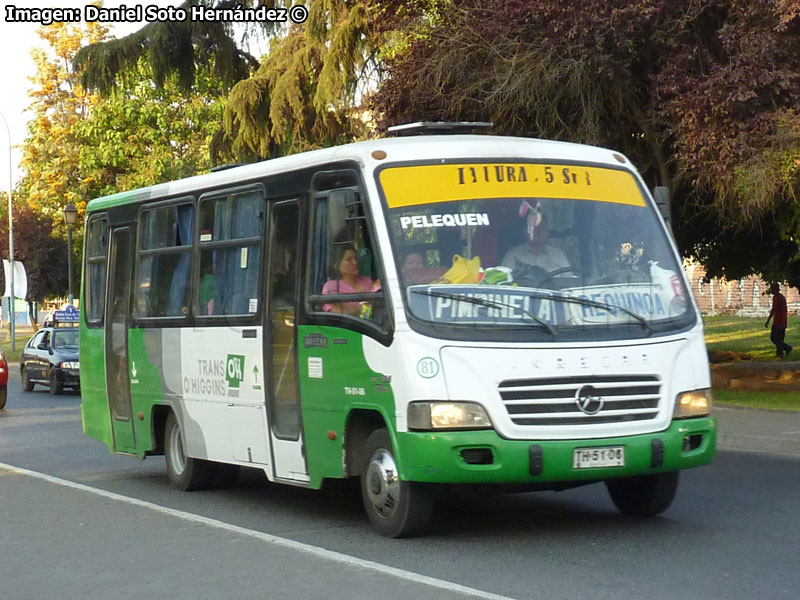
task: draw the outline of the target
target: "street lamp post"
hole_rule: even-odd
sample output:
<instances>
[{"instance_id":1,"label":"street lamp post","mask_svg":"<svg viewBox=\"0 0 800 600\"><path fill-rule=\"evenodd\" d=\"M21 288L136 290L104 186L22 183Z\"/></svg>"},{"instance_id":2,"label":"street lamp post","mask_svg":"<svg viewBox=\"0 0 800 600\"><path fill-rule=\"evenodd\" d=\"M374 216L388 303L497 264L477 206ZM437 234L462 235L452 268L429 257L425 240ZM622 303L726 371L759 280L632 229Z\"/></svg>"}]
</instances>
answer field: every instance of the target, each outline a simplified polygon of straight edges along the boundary
<instances>
[{"instance_id":1,"label":"street lamp post","mask_svg":"<svg viewBox=\"0 0 800 600\"><path fill-rule=\"evenodd\" d=\"M74 297L73 294L73 279L72 256L73 251L72 234L72 227L75 223L77 218L77 209L71 201L65 207L63 211L64 218L67 229L68 241L68 286L69 304L72 305Z\"/></svg>"},{"instance_id":2,"label":"street lamp post","mask_svg":"<svg viewBox=\"0 0 800 600\"><path fill-rule=\"evenodd\" d=\"M15 299L14 280L14 252L13 229L12 206L12 143L10 127L4 115L0 111L0 116L4 122L8 136L8 149L9 159L8 163L9 175L8 181L9 185L8 190L8 208L9 230L9 290L10 294L9 303L10 331L11 343L12 352L16 350L15 329L15 320L14 303Z\"/></svg>"}]
</instances>

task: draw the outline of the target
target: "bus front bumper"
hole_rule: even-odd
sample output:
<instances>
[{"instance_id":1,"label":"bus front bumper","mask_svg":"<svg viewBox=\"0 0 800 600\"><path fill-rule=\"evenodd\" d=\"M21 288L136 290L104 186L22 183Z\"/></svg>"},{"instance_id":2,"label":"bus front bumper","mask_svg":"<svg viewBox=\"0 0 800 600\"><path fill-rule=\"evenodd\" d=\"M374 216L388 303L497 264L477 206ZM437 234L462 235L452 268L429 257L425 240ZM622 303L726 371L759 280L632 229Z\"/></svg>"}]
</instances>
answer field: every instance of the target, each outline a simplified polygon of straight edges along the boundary
<instances>
[{"instance_id":1,"label":"bus front bumper","mask_svg":"<svg viewBox=\"0 0 800 600\"><path fill-rule=\"evenodd\" d=\"M656 433L622 437L569 440L510 440L502 438L494 430L442 432L410 432L397 434L398 454L402 459L398 466L402 480L433 483L506 484L527 484L590 481L649 474L690 468L710 463L715 455L717 423L713 417L674 420L668 429ZM624 447L624 465L575 468L575 449L600 449Z\"/></svg>"}]
</instances>

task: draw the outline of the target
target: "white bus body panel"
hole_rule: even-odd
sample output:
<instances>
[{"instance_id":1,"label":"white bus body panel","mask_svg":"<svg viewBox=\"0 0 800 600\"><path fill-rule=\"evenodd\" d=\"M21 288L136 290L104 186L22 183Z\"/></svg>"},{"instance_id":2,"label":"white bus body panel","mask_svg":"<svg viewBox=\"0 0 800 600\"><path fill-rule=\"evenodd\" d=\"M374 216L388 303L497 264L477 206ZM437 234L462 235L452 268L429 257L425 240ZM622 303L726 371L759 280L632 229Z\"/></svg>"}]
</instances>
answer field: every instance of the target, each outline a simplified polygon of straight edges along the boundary
<instances>
[{"instance_id":1,"label":"white bus body panel","mask_svg":"<svg viewBox=\"0 0 800 600\"><path fill-rule=\"evenodd\" d=\"M217 461L254 463L259 466L269 465L268 428L265 404L264 380L259 374L263 370L261 328L244 328L256 331L256 337L243 339L242 328L208 328L181 329L181 373L183 425L187 455L194 457Z\"/></svg>"},{"instance_id":2,"label":"white bus body panel","mask_svg":"<svg viewBox=\"0 0 800 600\"><path fill-rule=\"evenodd\" d=\"M699 324L691 330L675 336L599 343L560 344L556 341L551 344L460 344L425 337L407 329L396 332L394 343L387 348L366 337L363 344L365 357L371 368L377 372L391 373L395 402L397 431L407 431L408 402L432 400L470 401L481 404L486 410L496 431L506 439L534 440L581 439L624 436L657 432L668 428L672 419L675 399L680 392L710 387L710 375L702 328ZM556 425L522 425L514 423L500 394L499 383L511 380L545 380L562 379L565 383L551 386L562 390L578 390L582 384L570 384L571 380L582 381L587 378L617 376L621 382L632 380L632 386L642 385L636 378L647 377L659 388L654 409L634 409L626 414L646 414L646 420L626 420L570 425L568 419ZM440 366L435 376L422 375L419 371L420 362L433 357ZM576 400L570 391L570 395L559 400L573 408ZM615 400L609 394L605 401L611 406ZM596 384L601 391L604 384Z\"/></svg>"}]
</instances>

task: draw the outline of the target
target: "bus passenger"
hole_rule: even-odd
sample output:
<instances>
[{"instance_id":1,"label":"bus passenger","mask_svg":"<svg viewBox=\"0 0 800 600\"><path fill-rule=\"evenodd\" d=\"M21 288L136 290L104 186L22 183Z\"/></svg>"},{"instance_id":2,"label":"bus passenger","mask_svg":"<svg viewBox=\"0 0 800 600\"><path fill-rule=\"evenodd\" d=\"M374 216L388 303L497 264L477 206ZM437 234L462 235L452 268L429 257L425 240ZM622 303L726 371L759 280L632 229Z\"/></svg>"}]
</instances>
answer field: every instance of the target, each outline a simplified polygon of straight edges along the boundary
<instances>
[{"instance_id":1,"label":"bus passenger","mask_svg":"<svg viewBox=\"0 0 800 600\"><path fill-rule=\"evenodd\" d=\"M406 285L425 284L430 283L441 278L447 270L447 268L427 267L424 266L424 260L421 253L417 252L410 252L404 259L401 269L403 280Z\"/></svg>"},{"instance_id":2,"label":"bus passenger","mask_svg":"<svg viewBox=\"0 0 800 600\"><path fill-rule=\"evenodd\" d=\"M370 277L359 275L359 266L356 251L352 246L345 246L336 249L336 259L333 264L334 268L338 273L338 278L327 281L323 286L321 294L346 294L378 291L380 287L378 281L374 282ZM330 312L357 316L361 314L362 308L360 302L350 302L346 303L323 304L323 310Z\"/></svg>"}]
</instances>

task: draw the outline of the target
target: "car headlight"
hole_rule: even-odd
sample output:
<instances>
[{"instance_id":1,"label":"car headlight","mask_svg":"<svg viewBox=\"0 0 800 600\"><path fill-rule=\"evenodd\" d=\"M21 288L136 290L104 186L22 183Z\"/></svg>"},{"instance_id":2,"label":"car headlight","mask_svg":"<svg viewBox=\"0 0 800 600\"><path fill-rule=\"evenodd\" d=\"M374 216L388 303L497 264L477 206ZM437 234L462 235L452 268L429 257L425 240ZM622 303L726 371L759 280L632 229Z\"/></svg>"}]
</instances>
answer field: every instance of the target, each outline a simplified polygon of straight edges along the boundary
<instances>
[{"instance_id":1,"label":"car headlight","mask_svg":"<svg viewBox=\"0 0 800 600\"><path fill-rule=\"evenodd\" d=\"M468 402L432 401L410 402L408 409L408 428L415 430L467 429L491 429L491 422L484 408L480 404Z\"/></svg>"},{"instance_id":2,"label":"car headlight","mask_svg":"<svg viewBox=\"0 0 800 600\"><path fill-rule=\"evenodd\" d=\"M60 367L66 369L79 369L79 361L67 361L60 363Z\"/></svg>"},{"instance_id":3,"label":"car headlight","mask_svg":"<svg viewBox=\"0 0 800 600\"><path fill-rule=\"evenodd\" d=\"M711 389L703 389L682 393L677 396L675 404L674 418L678 419L683 418L706 416L710 413L712 402L712 393Z\"/></svg>"}]
</instances>

